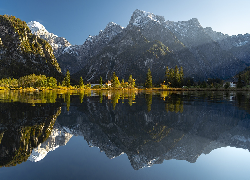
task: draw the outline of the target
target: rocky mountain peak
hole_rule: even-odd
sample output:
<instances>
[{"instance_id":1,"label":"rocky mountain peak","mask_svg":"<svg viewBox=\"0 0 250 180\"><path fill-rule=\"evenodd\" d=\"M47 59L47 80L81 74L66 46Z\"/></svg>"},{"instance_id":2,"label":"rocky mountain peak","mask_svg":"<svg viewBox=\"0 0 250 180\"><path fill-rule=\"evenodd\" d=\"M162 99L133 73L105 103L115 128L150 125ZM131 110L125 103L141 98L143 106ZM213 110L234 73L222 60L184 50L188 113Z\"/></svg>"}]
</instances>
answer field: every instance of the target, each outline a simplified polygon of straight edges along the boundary
<instances>
[{"instance_id":1,"label":"rocky mountain peak","mask_svg":"<svg viewBox=\"0 0 250 180\"><path fill-rule=\"evenodd\" d=\"M89 59L96 55L105 47L106 47L109 42L120 33L122 32L124 28L117 24L113 22L109 22L104 29L100 31L98 35L94 35L94 36L89 35L85 42L81 45L67 46L69 47L64 48L64 49L61 54L62 55L57 58L60 63L62 70L63 73L66 73L67 68L68 69L72 72L76 72L78 71L86 65Z\"/></svg>"},{"instance_id":2,"label":"rocky mountain peak","mask_svg":"<svg viewBox=\"0 0 250 180\"><path fill-rule=\"evenodd\" d=\"M217 42L227 38L230 37L226 34L224 34L220 32L212 31L214 30L210 27L205 27L207 28L204 28L205 33L209 35L213 40Z\"/></svg>"},{"instance_id":3,"label":"rocky mountain peak","mask_svg":"<svg viewBox=\"0 0 250 180\"><path fill-rule=\"evenodd\" d=\"M167 28L187 47L194 47L202 45L207 43L211 43L212 42L212 38L204 31L204 29L199 22L197 18L193 18L187 21L177 21L179 22L167 21L166 24L166 28Z\"/></svg>"},{"instance_id":4,"label":"rocky mountain peak","mask_svg":"<svg viewBox=\"0 0 250 180\"><path fill-rule=\"evenodd\" d=\"M155 15L152 13L136 9L133 13L130 20L129 24L133 24L135 26L144 26L142 25L149 23L147 22L152 22L152 21L160 24L164 22L165 20L166 19L162 16Z\"/></svg>"},{"instance_id":5,"label":"rocky mountain peak","mask_svg":"<svg viewBox=\"0 0 250 180\"><path fill-rule=\"evenodd\" d=\"M121 32L123 32L121 31L125 28L113 22L109 22L106 27L102 32L102 29L99 33L99 35L104 34L108 34L108 36L112 35L110 36L116 35Z\"/></svg>"},{"instance_id":6,"label":"rocky mountain peak","mask_svg":"<svg viewBox=\"0 0 250 180\"><path fill-rule=\"evenodd\" d=\"M187 21L188 22L191 24L199 26L200 24L197 18L193 18Z\"/></svg>"},{"instance_id":7,"label":"rocky mountain peak","mask_svg":"<svg viewBox=\"0 0 250 180\"><path fill-rule=\"evenodd\" d=\"M172 30L170 31L177 32L182 31L186 32L191 30L195 32L195 31L200 30L204 31L203 30L203 28L200 24L197 18L193 18L187 21L177 21L179 22L167 21L166 23L166 27L170 29Z\"/></svg>"},{"instance_id":8,"label":"rocky mountain peak","mask_svg":"<svg viewBox=\"0 0 250 180\"><path fill-rule=\"evenodd\" d=\"M44 26L40 23L36 21L32 21L28 23L27 24L30 29L32 33L32 34L36 35L45 40L52 46L54 53L55 57L57 57L61 55L65 48L66 48L72 45L66 40L66 39L62 37L58 37L58 36L52 33L49 33Z\"/></svg>"},{"instance_id":9,"label":"rocky mountain peak","mask_svg":"<svg viewBox=\"0 0 250 180\"><path fill-rule=\"evenodd\" d=\"M28 22L27 24L30 29L33 35L34 34L39 36L40 35L50 34L49 33L44 26L40 23L36 21L30 21L32 22Z\"/></svg>"},{"instance_id":10,"label":"rocky mountain peak","mask_svg":"<svg viewBox=\"0 0 250 180\"><path fill-rule=\"evenodd\" d=\"M107 28L108 27L112 27L117 26L122 28L123 29L125 27L122 27L119 25L113 22L109 22L106 27Z\"/></svg>"}]
</instances>

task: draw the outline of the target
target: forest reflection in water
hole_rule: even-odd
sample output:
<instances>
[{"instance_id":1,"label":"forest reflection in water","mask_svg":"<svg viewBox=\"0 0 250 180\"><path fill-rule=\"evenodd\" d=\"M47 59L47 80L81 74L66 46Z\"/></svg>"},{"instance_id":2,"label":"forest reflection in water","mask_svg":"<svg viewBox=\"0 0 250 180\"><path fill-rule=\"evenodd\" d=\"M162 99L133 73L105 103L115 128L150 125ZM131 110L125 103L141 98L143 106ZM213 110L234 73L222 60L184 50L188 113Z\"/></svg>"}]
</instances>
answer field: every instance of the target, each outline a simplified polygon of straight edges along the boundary
<instances>
[{"instance_id":1,"label":"forest reflection in water","mask_svg":"<svg viewBox=\"0 0 250 180\"><path fill-rule=\"evenodd\" d=\"M111 91L105 90L100 91L82 90L84 91L70 90L66 91L60 90L59 91L54 90L50 90L46 91L34 92L10 91L0 91L0 103L11 103L15 102L26 103L34 105L37 104L51 103L60 102L65 102L69 111L70 106L70 102L71 96L75 96L75 95L79 96L80 102L82 103L84 97L99 96L99 102L102 103L103 99L107 99L111 100L114 110L116 105L119 101L123 104L125 99L127 99L130 106L134 103L136 103L136 96L143 93L146 100L147 106L147 110L150 111L152 103L152 96L157 95L161 97L166 103L166 110L172 112L174 111L179 112L183 111L183 107L181 97L177 98L170 98L171 96L177 94L170 91L152 91L124 90L109 90Z\"/></svg>"},{"instance_id":2,"label":"forest reflection in water","mask_svg":"<svg viewBox=\"0 0 250 180\"><path fill-rule=\"evenodd\" d=\"M130 161L132 167L136 170L148 166L161 163L165 160L172 159L185 160L191 162L195 162L200 154L205 154L210 153L213 149L221 147L231 146L239 148L250 149L249 139L250 135L249 111L250 107L249 101L250 97L248 93L241 93L205 92L199 93L160 91L92 91L52 91L36 92L0 91L0 166L14 166L27 160L31 156L35 149L46 141L54 132L60 132L60 139L68 133L69 138L62 143L57 140L54 142L56 146L61 145L65 145L72 136L83 136L90 146L95 146L100 148L110 158L116 157L123 153L126 153ZM36 161L40 158L34 157L33 160ZM39 154L39 148L35 151Z\"/></svg>"}]
</instances>

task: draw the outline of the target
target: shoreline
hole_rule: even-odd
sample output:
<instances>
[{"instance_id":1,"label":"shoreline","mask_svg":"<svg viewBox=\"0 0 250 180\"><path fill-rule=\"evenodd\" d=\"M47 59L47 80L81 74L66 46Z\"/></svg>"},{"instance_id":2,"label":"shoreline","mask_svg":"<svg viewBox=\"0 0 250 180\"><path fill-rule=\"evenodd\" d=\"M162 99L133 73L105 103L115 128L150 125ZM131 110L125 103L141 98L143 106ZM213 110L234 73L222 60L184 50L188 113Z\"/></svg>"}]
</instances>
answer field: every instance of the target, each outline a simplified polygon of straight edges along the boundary
<instances>
[{"instance_id":1,"label":"shoreline","mask_svg":"<svg viewBox=\"0 0 250 180\"><path fill-rule=\"evenodd\" d=\"M250 91L250 89L248 88L230 88L226 89L210 88L169 88L165 89L161 88L113 88L115 89L109 88L94 89L88 88L89 89L75 88L47 88L38 89L32 88L11 88L9 89L0 89L0 91L12 91L29 92L33 92L52 91L91 91L91 90L98 91L114 91L118 90L127 91L132 91L136 90L137 91L144 91L142 90L151 91L219 91L223 92L238 91Z\"/></svg>"},{"instance_id":2,"label":"shoreline","mask_svg":"<svg viewBox=\"0 0 250 180\"><path fill-rule=\"evenodd\" d=\"M230 88L226 89L212 88L170 88L166 89L160 88L152 88L152 90L167 91L226 91L224 92L233 91L250 91L250 89L248 88Z\"/></svg>"}]
</instances>

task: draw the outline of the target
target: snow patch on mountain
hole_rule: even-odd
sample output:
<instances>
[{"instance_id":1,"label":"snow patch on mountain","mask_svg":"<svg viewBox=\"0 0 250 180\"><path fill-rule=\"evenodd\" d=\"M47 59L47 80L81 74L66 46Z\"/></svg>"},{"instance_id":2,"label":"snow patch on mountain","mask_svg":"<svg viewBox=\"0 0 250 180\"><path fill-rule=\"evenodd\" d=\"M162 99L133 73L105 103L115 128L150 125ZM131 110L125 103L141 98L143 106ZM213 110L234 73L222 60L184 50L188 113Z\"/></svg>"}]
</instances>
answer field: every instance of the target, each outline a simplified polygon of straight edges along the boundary
<instances>
[{"instance_id":1,"label":"snow patch on mountain","mask_svg":"<svg viewBox=\"0 0 250 180\"><path fill-rule=\"evenodd\" d=\"M40 23L36 21L32 21L28 23L27 24L30 29L32 33L32 34L36 35L45 40L52 46L54 53L55 57L57 57L61 55L65 48L66 48L72 45L66 40L66 39L62 37L58 37L58 36L52 33L49 33L44 26Z\"/></svg>"},{"instance_id":2,"label":"snow patch on mountain","mask_svg":"<svg viewBox=\"0 0 250 180\"><path fill-rule=\"evenodd\" d=\"M142 26L148 23L148 22L152 22L152 21L159 24L163 23L165 20L166 19L162 16L155 15L152 13L136 9L133 14L130 21L130 24L133 24L135 26Z\"/></svg>"},{"instance_id":3,"label":"snow patch on mountain","mask_svg":"<svg viewBox=\"0 0 250 180\"><path fill-rule=\"evenodd\" d=\"M49 34L49 33L45 28L43 25L36 21L30 21L32 22L28 22L27 24L30 29L32 33L33 34L38 35L42 35ZM54 36L58 37L55 35L54 35Z\"/></svg>"}]
</instances>

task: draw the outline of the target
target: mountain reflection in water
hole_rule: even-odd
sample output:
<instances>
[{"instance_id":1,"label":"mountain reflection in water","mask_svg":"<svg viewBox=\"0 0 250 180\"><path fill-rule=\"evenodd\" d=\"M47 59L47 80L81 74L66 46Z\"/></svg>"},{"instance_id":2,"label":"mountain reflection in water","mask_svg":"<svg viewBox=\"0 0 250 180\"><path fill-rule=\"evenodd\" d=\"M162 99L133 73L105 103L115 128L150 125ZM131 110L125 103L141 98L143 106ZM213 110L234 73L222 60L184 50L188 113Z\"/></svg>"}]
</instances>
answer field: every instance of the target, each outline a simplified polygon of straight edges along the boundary
<instances>
[{"instance_id":1,"label":"mountain reflection in water","mask_svg":"<svg viewBox=\"0 0 250 180\"><path fill-rule=\"evenodd\" d=\"M46 104L39 106L32 106L29 104L23 104L15 102L16 103L0 103L0 110L1 114L0 119L0 166L14 166L23 162L27 160L31 153L33 149L46 140L50 135L57 117L61 113L61 108L56 104Z\"/></svg>"},{"instance_id":2,"label":"mountain reflection in water","mask_svg":"<svg viewBox=\"0 0 250 180\"><path fill-rule=\"evenodd\" d=\"M15 94L15 98L4 95L0 96L1 123L0 130L0 159L1 166L12 166L27 160L28 159L34 162L38 161L44 158L49 151L54 150L58 147L66 144L72 136L83 136L90 146L98 147L105 153L108 158L113 158L125 153L128 157L132 167L137 170L146 166L151 166L154 164L160 164L165 160L175 159L178 160L185 160L194 164L201 154L207 154L215 149L228 146L250 150L250 130L249 113L250 106L248 93L242 93L202 92L203 93L174 92L162 91L164 92L148 91L141 92L135 91L109 91L55 92L44 93L43 95L38 93L30 94L25 97L22 93L22 98ZM23 103L23 99L29 99L29 103Z\"/></svg>"}]
</instances>

